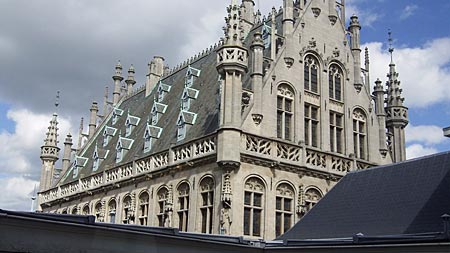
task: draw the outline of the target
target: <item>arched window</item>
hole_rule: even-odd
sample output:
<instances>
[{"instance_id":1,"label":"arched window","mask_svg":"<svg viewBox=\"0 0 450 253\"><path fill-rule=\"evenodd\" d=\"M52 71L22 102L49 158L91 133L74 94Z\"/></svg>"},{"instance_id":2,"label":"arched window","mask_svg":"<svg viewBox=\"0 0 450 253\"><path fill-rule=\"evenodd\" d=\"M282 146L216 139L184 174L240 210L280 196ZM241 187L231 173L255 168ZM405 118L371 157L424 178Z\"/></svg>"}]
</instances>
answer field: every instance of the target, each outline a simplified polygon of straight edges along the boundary
<instances>
[{"instance_id":1,"label":"arched window","mask_svg":"<svg viewBox=\"0 0 450 253\"><path fill-rule=\"evenodd\" d=\"M104 222L103 206L101 202L97 202L97 203L94 208L94 212L96 219L97 222Z\"/></svg>"},{"instance_id":2,"label":"arched window","mask_svg":"<svg viewBox=\"0 0 450 253\"><path fill-rule=\"evenodd\" d=\"M316 93L319 93L319 84L318 86L319 80L318 74L319 72L318 61L313 56L309 55L305 57L304 66L304 88L307 92L308 91Z\"/></svg>"},{"instance_id":3,"label":"arched window","mask_svg":"<svg viewBox=\"0 0 450 253\"><path fill-rule=\"evenodd\" d=\"M322 198L322 194L318 190L314 188L309 188L311 189L306 190L305 195L305 212L307 212Z\"/></svg>"},{"instance_id":4,"label":"arched window","mask_svg":"<svg viewBox=\"0 0 450 253\"><path fill-rule=\"evenodd\" d=\"M244 235L262 237L263 226L264 196L265 188L263 183L259 178L253 177L247 180L245 184L244 197Z\"/></svg>"},{"instance_id":5,"label":"arched window","mask_svg":"<svg viewBox=\"0 0 450 253\"><path fill-rule=\"evenodd\" d=\"M142 192L139 196L138 212L139 224L144 226L148 225L148 221L149 203L149 194L146 192Z\"/></svg>"},{"instance_id":6,"label":"arched window","mask_svg":"<svg viewBox=\"0 0 450 253\"><path fill-rule=\"evenodd\" d=\"M281 84L278 88L277 103L277 137L282 138L288 140L292 140L293 134L293 126L294 119L293 121L294 109L294 93L291 87L285 84Z\"/></svg>"},{"instance_id":7,"label":"arched window","mask_svg":"<svg viewBox=\"0 0 450 253\"><path fill-rule=\"evenodd\" d=\"M127 195L128 196L124 197L122 205L123 205L122 216L122 223L125 224L133 224L134 222L134 218L132 202L131 196Z\"/></svg>"},{"instance_id":8,"label":"arched window","mask_svg":"<svg viewBox=\"0 0 450 253\"><path fill-rule=\"evenodd\" d=\"M353 131L354 149L354 153L357 159L358 158L363 159L367 159L367 118L364 112L360 109L355 109L353 113Z\"/></svg>"},{"instance_id":9,"label":"arched window","mask_svg":"<svg viewBox=\"0 0 450 253\"><path fill-rule=\"evenodd\" d=\"M320 113L319 107L316 106L311 104L306 104L305 102L304 113L304 124L305 144L311 146L315 147L319 147L319 141L320 135L319 133L320 129L319 124L320 120L319 111Z\"/></svg>"},{"instance_id":10,"label":"arched window","mask_svg":"<svg viewBox=\"0 0 450 253\"><path fill-rule=\"evenodd\" d=\"M109 223L113 223L113 225L116 221L115 222L116 217L116 213L117 205L116 201L113 198L108 204L108 211Z\"/></svg>"},{"instance_id":11,"label":"arched window","mask_svg":"<svg viewBox=\"0 0 450 253\"><path fill-rule=\"evenodd\" d=\"M201 220L201 232L211 234L212 232L213 215L214 193L214 180L210 177L205 177L200 183L200 190L201 200L200 204Z\"/></svg>"},{"instance_id":12,"label":"arched window","mask_svg":"<svg viewBox=\"0 0 450 253\"><path fill-rule=\"evenodd\" d=\"M83 207L82 211L82 215L89 215L90 213L90 209L88 204L87 204Z\"/></svg>"},{"instance_id":13,"label":"arched window","mask_svg":"<svg viewBox=\"0 0 450 253\"><path fill-rule=\"evenodd\" d=\"M342 69L335 64L332 64L330 68L328 72L329 72L329 97L332 99L339 100L337 101L342 101L342 97L343 77Z\"/></svg>"},{"instance_id":14,"label":"arched window","mask_svg":"<svg viewBox=\"0 0 450 253\"><path fill-rule=\"evenodd\" d=\"M189 186L187 183L183 183L179 185L178 190L178 212L177 210L179 221L179 230L182 231L187 231L188 226L189 208Z\"/></svg>"},{"instance_id":15,"label":"arched window","mask_svg":"<svg viewBox=\"0 0 450 253\"><path fill-rule=\"evenodd\" d=\"M76 206L75 205L72 209L71 215L72 214L73 215L77 215L78 213L78 207Z\"/></svg>"},{"instance_id":16,"label":"arched window","mask_svg":"<svg viewBox=\"0 0 450 253\"><path fill-rule=\"evenodd\" d=\"M166 217L165 212L165 208L168 196L168 189L165 187L164 187L160 189L157 194L158 198L158 211L157 215L158 221L158 226L163 227L164 227L165 223L165 219Z\"/></svg>"},{"instance_id":17,"label":"arched window","mask_svg":"<svg viewBox=\"0 0 450 253\"><path fill-rule=\"evenodd\" d=\"M330 148L332 152L343 153L344 149L344 116L343 114L332 111L330 111Z\"/></svg>"},{"instance_id":18,"label":"arched window","mask_svg":"<svg viewBox=\"0 0 450 253\"><path fill-rule=\"evenodd\" d=\"M286 232L292 226L293 222L294 190L290 185L286 183L282 183L277 187L276 194L276 226L275 224L276 237L277 237Z\"/></svg>"},{"instance_id":19,"label":"arched window","mask_svg":"<svg viewBox=\"0 0 450 253\"><path fill-rule=\"evenodd\" d=\"M61 214L68 214L67 208L66 208L62 210Z\"/></svg>"}]
</instances>

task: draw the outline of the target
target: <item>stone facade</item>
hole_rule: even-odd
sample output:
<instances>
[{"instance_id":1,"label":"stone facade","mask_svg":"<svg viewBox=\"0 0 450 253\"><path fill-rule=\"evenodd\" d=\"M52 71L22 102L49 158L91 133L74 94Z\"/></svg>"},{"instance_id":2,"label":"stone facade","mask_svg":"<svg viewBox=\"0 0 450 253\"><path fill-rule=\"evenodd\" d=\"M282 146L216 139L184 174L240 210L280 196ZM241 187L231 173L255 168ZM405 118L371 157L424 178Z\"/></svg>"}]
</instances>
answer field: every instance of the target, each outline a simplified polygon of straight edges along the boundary
<instances>
[{"instance_id":1,"label":"stone facade","mask_svg":"<svg viewBox=\"0 0 450 253\"><path fill-rule=\"evenodd\" d=\"M172 69L165 67L163 57L155 57L150 64L146 85L134 90L134 68L131 66L124 86L121 63L117 65L113 78L115 85L112 102L106 93L101 123L97 124L98 107L96 102L91 107L89 130L84 144L78 148L74 158L70 159L71 135L65 140L64 168L51 187L48 183L49 160L43 155L43 182L39 196L39 207L45 212L95 215L99 221L154 226L176 227L184 231L237 235L253 238L272 239L284 233L297 221L348 172L397 161L404 160L404 128L408 122L394 62L391 62L386 92L378 80L372 96L369 75L369 57L366 49L365 68L361 68L360 27L357 16L351 16L349 29L345 28L345 3L337 1L298 1L284 0L282 9L272 11L268 18L261 19L259 11L255 13L253 0L243 0L240 6L234 0L227 10L225 36L220 42ZM51 167L55 170L56 156L51 156ZM52 133L54 146L56 148L57 134ZM399 110L403 115L391 116Z\"/></svg>"}]
</instances>

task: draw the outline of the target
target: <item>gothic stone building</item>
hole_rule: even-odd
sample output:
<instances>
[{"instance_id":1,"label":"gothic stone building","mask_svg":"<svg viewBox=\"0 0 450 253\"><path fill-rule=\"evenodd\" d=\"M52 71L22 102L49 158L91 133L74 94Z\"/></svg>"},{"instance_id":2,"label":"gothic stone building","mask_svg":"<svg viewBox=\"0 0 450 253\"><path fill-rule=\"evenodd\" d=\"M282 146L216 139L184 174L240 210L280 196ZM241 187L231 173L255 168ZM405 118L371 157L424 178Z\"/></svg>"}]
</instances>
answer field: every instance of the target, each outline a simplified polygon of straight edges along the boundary
<instances>
[{"instance_id":1,"label":"gothic stone building","mask_svg":"<svg viewBox=\"0 0 450 253\"><path fill-rule=\"evenodd\" d=\"M283 8L275 9L266 17L261 17L252 0L233 0L227 11L224 39L172 69L166 66L162 57L154 57L150 64L146 82L141 88L135 88L134 67L130 67L125 82L120 61L116 66L112 101L106 92L102 115L96 102L91 107L88 133L79 132L86 141L73 152L71 135L65 139L61 170L55 164L59 157L57 115L53 116L41 154L43 163L39 197L39 209L45 212L94 215L101 222L173 227L183 231L236 235L252 238L272 239L284 233L348 172L406 159L404 129L408 121L394 62L390 63L386 88L379 79L371 90L369 75L369 55L366 49L363 69L361 62L360 33L361 28L357 16L352 16L346 28L344 0L283 0Z\"/></svg>"}]
</instances>

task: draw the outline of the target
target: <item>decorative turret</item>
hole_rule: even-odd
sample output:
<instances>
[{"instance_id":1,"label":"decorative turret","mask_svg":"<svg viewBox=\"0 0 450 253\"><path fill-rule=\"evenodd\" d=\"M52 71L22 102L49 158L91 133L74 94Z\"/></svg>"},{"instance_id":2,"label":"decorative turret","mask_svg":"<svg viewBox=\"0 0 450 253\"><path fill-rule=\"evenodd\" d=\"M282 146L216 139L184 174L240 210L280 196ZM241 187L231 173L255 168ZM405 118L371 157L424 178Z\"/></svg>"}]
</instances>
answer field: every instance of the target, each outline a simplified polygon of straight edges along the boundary
<instances>
[{"instance_id":1,"label":"decorative turret","mask_svg":"<svg viewBox=\"0 0 450 253\"><path fill-rule=\"evenodd\" d=\"M128 71L128 76L125 82L127 85L127 94L131 94L132 90L133 92L133 87L136 83L135 78L135 69L132 63Z\"/></svg>"},{"instance_id":2,"label":"decorative turret","mask_svg":"<svg viewBox=\"0 0 450 253\"><path fill-rule=\"evenodd\" d=\"M92 104L90 111L90 117L88 133L88 137L89 139L94 135L96 127L98 113L99 109L98 107L98 103L94 101Z\"/></svg>"},{"instance_id":3,"label":"decorative turret","mask_svg":"<svg viewBox=\"0 0 450 253\"><path fill-rule=\"evenodd\" d=\"M291 35L293 31L294 25L294 5L292 0L284 0L283 3L284 7L283 14L283 22L282 20L283 26L283 34L285 37Z\"/></svg>"},{"instance_id":4,"label":"decorative turret","mask_svg":"<svg viewBox=\"0 0 450 253\"><path fill-rule=\"evenodd\" d=\"M242 122L241 116L242 96L242 75L247 71L248 61L248 53L246 48L242 47L243 35L241 27L241 19L239 6L237 4L237 0L233 0L231 5L227 9L228 15L225 19L226 23L224 30L225 34L224 43L217 51L217 69L221 77L222 83L220 114L220 126L222 130L219 135L219 148L224 149L219 153L218 161L231 161L239 163L240 159L240 151L235 148L240 139L240 134L239 130Z\"/></svg>"},{"instance_id":5,"label":"decorative turret","mask_svg":"<svg viewBox=\"0 0 450 253\"><path fill-rule=\"evenodd\" d=\"M244 38L245 38L252 28L254 24L255 20L254 5L255 5L253 0L242 0L241 10L242 26L243 34Z\"/></svg>"},{"instance_id":6,"label":"decorative turret","mask_svg":"<svg viewBox=\"0 0 450 253\"><path fill-rule=\"evenodd\" d=\"M73 141L72 139L72 135L69 133L66 137L65 141L64 142L64 151L62 161L62 171L61 175L64 175L65 171L66 172L70 165L70 160L72 149Z\"/></svg>"},{"instance_id":7,"label":"decorative turret","mask_svg":"<svg viewBox=\"0 0 450 253\"><path fill-rule=\"evenodd\" d=\"M41 192L51 187L52 182L55 172L55 166L56 162L59 158L59 150L60 150L57 146L58 142L57 137L58 139L58 126L57 115L58 114L54 113L46 134L46 139L44 140L44 144L41 148L41 153L40 157L42 161L41 177L40 182L40 190Z\"/></svg>"},{"instance_id":8,"label":"decorative turret","mask_svg":"<svg viewBox=\"0 0 450 253\"><path fill-rule=\"evenodd\" d=\"M373 94L375 103L375 112L377 116L379 125L379 143L380 149L379 149L382 156L385 157L388 151L386 143L387 138L386 137L386 133L385 129L386 123L386 117L384 105L385 96L385 92L382 83L383 82L378 79L375 83Z\"/></svg>"},{"instance_id":9,"label":"decorative turret","mask_svg":"<svg viewBox=\"0 0 450 253\"><path fill-rule=\"evenodd\" d=\"M361 59L360 38L360 34L361 26L360 24L357 16L353 15L351 18L349 29L351 38L351 49L354 61L354 83L355 89L359 92L361 91L363 84L362 85L361 74Z\"/></svg>"},{"instance_id":10,"label":"decorative turret","mask_svg":"<svg viewBox=\"0 0 450 253\"><path fill-rule=\"evenodd\" d=\"M263 78L263 58L264 42L261 33L257 31L254 34L254 38L251 45L252 55L252 66L253 68L251 74L252 81L253 85L254 95L254 112L252 115L254 121L256 125L260 124L263 118L262 109L262 100Z\"/></svg>"},{"instance_id":11,"label":"decorative turret","mask_svg":"<svg viewBox=\"0 0 450 253\"><path fill-rule=\"evenodd\" d=\"M115 73L113 77L112 77L114 81L113 101L113 105L116 105L118 102L120 98L121 94L121 82L124 78L122 76L122 66L120 62L119 60L115 68Z\"/></svg>"},{"instance_id":12,"label":"decorative turret","mask_svg":"<svg viewBox=\"0 0 450 253\"><path fill-rule=\"evenodd\" d=\"M386 106L385 110L387 115L386 121L386 125L388 132L388 142L392 157L393 162L397 162L406 160L405 129L409 122L408 115L408 108L403 105L404 99L402 96L402 90L400 87L400 82L398 79L399 74L396 71L396 67L393 60L393 55L394 49L392 46L391 32L389 32L389 41L390 45L389 50L391 56L391 60L389 67L388 80L386 84L387 88L386 92L387 96L386 101Z\"/></svg>"},{"instance_id":13,"label":"decorative turret","mask_svg":"<svg viewBox=\"0 0 450 253\"><path fill-rule=\"evenodd\" d=\"M148 64L149 70L149 74L147 75L146 86L146 97L150 94L153 89L160 80L164 73L164 58L159 56L154 56L154 59Z\"/></svg>"}]
</instances>

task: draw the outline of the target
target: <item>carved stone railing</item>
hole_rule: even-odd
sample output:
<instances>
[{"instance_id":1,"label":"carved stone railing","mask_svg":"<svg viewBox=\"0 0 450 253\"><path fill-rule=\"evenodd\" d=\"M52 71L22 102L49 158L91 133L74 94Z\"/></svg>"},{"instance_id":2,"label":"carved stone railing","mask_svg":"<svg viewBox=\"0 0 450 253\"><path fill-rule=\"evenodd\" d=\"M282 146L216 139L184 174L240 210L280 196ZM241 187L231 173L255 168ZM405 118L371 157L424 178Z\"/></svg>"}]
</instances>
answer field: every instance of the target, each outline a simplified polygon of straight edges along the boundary
<instances>
[{"instance_id":1,"label":"carved stone railing","mask_svg":"<svg viewBox=\"0 0 450 253\"><path fill-rule=\"evenodd\" d=\"M243 134L241 140L241 153L271 160L301 167L305 167L320 171L327 173L331 173L342 176L351 171L360 170L375 166L373 164L363 161L345 157L339 154L320 151L303 145L297 145L279 140L259 137L251 134Z\"/></svg>"},{"instance_id":2,"label":"carved stone railing","mask_svg":"<svg viewBox=\"0 0 450 253\"><path fill-rule=\"evenodd\" d=\"M143 174L152 172L170 166L182 163L188 160L205 157L216 154L216 136L212 135L204 138L195 140L182 145L176 146L168 150L128 163L82 178L77 181L58 186L41 193L41 197L42 203L47 203L59 199L68 197L76 194L94 190L106 185L121 182Z\"/></svg>"}]
</instances>

